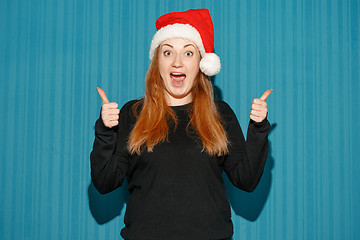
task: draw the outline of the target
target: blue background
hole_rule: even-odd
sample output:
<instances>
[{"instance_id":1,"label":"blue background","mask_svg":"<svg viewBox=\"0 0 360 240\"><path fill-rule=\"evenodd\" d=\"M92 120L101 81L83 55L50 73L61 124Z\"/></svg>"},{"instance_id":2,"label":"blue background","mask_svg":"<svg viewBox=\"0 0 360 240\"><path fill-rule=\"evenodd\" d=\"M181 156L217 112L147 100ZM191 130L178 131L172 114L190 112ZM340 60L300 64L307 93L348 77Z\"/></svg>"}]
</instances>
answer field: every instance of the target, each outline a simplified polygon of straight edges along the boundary
<instances>
[{"instance_id":1,"label":"blue background","mask_svg":"<svg viewBox=\"0 0 360 240\"><path fill-rule=\"evenodd\" d=\"M148 56L150 42L155 31L155 20L164 13L192 8L208 8L212 14L215 30L215 51L221 58L222 70L214 79L217 96L228 102L236 113L245 135L249 116L251 101L269 88L275 89L267 101L272 129L269 138L271 147L263 178L254 193L247 193L233 187L225 177L227 192L231 204L234 227L234 239L360 239L359 225L360 219L360 97L359 21L360 4L358 0L311 0L195 1L191 0L155 1L15 0L0 0L0 133L0 239L120 239L119 232L122 227L127 195L126 185L108 195L100 195L91 184L89 157L94 137L94 126L102 104L95 87L102 87L110 100L120 104L143 95L145 74L150 62Z\"/></svg>"}]
</instances>

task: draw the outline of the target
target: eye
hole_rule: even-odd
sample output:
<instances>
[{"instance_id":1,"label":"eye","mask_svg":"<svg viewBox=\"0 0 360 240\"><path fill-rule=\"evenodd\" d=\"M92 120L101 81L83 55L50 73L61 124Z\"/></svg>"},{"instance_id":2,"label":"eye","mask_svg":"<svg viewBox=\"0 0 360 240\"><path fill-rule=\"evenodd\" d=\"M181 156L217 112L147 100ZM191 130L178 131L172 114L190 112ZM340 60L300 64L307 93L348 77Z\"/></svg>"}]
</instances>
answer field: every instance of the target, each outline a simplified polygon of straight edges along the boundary
<instances>
[{"instance_id":1,"label":"eye","mask_svg":"<svg viewBox=\"0 0 360 240\"><path fill-rule=\"evenodd\" d=\"M187 56L193 56L193 52L192 51L188 51L184 54Z\"/></svg>"},{"instance_id":2,"label":"eye","mask_svg":"<svg viewBox=\"0 0 360 240\"><path fill-rule=\"evenodd\" d=\"M170 56L172 53L168 50L167 50L163 52L164 56Z\"/></svg>"}]
</instances>

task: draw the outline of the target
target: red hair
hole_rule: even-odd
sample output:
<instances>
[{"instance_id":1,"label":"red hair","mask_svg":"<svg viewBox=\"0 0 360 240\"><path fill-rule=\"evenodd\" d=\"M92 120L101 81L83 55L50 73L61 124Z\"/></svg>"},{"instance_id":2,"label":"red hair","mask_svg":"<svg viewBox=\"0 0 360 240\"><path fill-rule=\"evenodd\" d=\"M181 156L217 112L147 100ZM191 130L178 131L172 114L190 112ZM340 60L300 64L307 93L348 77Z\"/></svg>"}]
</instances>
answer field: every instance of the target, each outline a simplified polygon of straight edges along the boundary
<instances>
[{"instance_id":1,"label":"red hair","mask_svg":"<svg viewBox=\"0 0 360 240\"><path fill-rule=\"evenodd\" d=\"M130 134L128 142L128 148L131 154L141 154L142 147L146 147L147 151L151 152L154 146L161 142L168 140L168 134L169 128L168 124L169 120L173 121L176 128L177 124L177 117L173 110L167 104L165 96L164 85L159 70L159 47L156 51L146 75L146 83L144 99L136 103L133 108L134 115L138 118L135 125ZM190 124L197 132L202 142L203 146L202 151L206 151L211 156L215 155L220 156L228 153L228 140L224 129L221 123L221 119L214 101L212 84L206 75L199 71L194 83L192 90L193 101L191 105L190 114Z\"/></svg>"}]
</instances>

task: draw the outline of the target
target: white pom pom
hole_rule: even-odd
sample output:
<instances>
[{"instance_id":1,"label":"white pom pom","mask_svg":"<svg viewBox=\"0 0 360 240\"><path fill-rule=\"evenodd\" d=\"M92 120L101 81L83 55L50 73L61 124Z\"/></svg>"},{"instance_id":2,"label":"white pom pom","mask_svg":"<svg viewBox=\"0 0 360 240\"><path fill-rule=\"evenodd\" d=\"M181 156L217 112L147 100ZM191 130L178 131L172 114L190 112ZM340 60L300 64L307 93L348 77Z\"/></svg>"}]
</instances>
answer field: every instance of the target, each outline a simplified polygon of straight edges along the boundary
<instances>
[{"instance_id":1,"label":"white pom pom","mask_svg":"<svg viewBox=\"0 0 360 240\"><path fill-rule=\"evenodd\" d=\"M213 76L220 72L221 67L220 58L214 53L206 53L200 62L200 69L205 75L209 76Z\"/></svg>"}]
</instances>

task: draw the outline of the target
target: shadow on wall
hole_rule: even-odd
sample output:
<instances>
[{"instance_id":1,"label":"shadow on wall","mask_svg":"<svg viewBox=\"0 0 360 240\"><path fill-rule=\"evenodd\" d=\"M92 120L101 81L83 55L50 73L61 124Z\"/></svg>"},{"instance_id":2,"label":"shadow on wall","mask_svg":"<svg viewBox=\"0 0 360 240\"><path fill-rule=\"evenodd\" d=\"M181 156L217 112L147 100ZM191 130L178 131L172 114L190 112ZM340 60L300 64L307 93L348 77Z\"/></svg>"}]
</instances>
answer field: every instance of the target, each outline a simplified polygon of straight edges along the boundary
<instances>
[{"instance_id":1,"label":"shadow on wall","mask_svg":"<svg viewBox=\"0 0 360 240\"><path fill-rule=\"evenodd\" d=\"M216 86L214 82L215 82L215 76L213 76L209 78L212 83L213 87L214 100L215 99L220 100L224 100L223 99L222 93L220 88Z\"/></svg>"},{"instance_id":2,"label":"shadow on wall","mask_svg":"<svg viewBox=\"0 0 360 240\"><path fill-rule=\"evenodd\" d=\"M223 176L226 187L226 193L232 207L236 214L250 221L255 221L260 215L262 211L270 192L271 184L272 181L271 170L274 166L274 160L272 156L271 143L269 140L269 149L267 161L264 170L262 177L256 189L251 193L243 191L235 187L228 179L226 175ZM272 124L269 136L276 127L277 124Z\"/></svg>"},{"instance_id":3,"label":"shadow on wall","mask_svg":"<svg viewBox=\"0 0 360 240\"><path fill-rule=\"evenodd\" d=\"M119 216L125 203L127 202L129 195L128 190L128 185L125 179L122 186L111 192L106 194L100 194L94 186L92 182L90 184L88 188L89 206L92 214L97 223L101 225L106 223L110 221L116 217Z\"/></svg>"}]
</instances>

